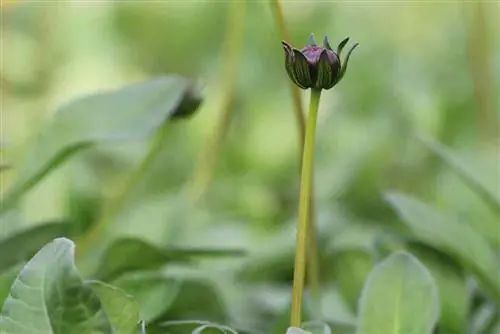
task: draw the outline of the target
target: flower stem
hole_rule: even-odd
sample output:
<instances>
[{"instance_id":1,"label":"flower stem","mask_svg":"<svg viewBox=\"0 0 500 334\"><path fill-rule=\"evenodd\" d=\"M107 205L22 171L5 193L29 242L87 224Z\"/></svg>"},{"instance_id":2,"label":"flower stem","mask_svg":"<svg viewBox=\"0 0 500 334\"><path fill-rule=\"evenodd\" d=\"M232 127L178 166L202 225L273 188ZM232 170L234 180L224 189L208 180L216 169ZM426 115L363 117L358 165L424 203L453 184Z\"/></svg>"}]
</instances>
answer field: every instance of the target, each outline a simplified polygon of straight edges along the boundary
<instances>
[{"instance_id":1,"label":"flower stem","mask_svg":"<svg viewBox=\"0 0 500 334\"><path fill-rule=\"evenodd\" d=\"M319 270L319 253L317 243L317 234L315 220L315 213L314 188L311 183L309 202L308 236L307 269L308 279L314 306L314 313L319 315L320 311L320 293ZM300 162L302 161L305 136L306 125L299 88L294 84L290 82L290 88L298 131L299 138L300 158ZM271 0L270 2L278 29L283 40L289 40L289 34L286 25L282 7L281 0Z\"/></svg>"},{"instance_id":2,"label":"flower stem","mask_svg":"<svg viewBox=\"0 0 500 334\"><path fill-rule=\"evenodd\" d=\"M241 1L234 1L229 3L227 24L225 40L225 56L223 64L224 71L223 84L223 93L221 110L214 133L208 140L200 155L194 170L190 185L188 196L192 203L197 203L203 196L211 181L222 146L225 140L230 125L233 107L235 86L235 81L237 73L239 56L241 52L244 29L244 22L245 2Z\"/></svg>"},{"instance_id":3,"label":"flower stem","mask_svg":"<svg viewBox=\"0 0 500 334\"><path fill-rule=\"evenodd\" d=\"M308 233L310 229L308 225L310 205L310 199L313 180L314 153L315 147L316 127L321 90L312 89L310 98L309 113L307 119L301 173L300 195L299 208L299 218L297 226L296 243L296 250L294 272L292 298L291 323L292 327L301 327L302 304L306 266L307 245L309 238Z\"/></svg>"}]
</instances>

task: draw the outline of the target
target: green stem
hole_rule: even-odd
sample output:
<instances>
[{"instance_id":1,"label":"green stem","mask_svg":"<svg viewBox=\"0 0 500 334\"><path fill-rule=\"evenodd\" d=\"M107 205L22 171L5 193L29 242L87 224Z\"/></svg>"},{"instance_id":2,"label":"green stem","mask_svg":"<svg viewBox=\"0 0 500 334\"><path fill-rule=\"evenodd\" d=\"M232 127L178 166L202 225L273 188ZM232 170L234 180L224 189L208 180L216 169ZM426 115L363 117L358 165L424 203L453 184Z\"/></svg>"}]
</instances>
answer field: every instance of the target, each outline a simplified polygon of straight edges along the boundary
<instances>
[{"instance_id":1,"label":"green stem","mask_svg":"<svg viewBox=\"0 0 500 334\"><path fill-rule=\"evenodd\" d=\"M78 250L77 254L78 258L82 258L89 250L91 246L95 244L95 242L106 228L112 219L123 207L128 197L132 191L148 171L162 149L164 144L168 126L167 120L161 127L156 134L156 136L148 152L143 160L136 170L131 174L121 190L118 193L114 200L105 208L98 221L93 227L80 241L76 249Z\"/></svg>"},{"instance_id":2,"label":"green stem","mask_svg":"<svg viewBox=\"0 0 500 334\"><path fill-rule=\"evenodd\" d=\"M234 1L229 3L228 16L225 41L225 56L223 66L225 73L223 80L223 85L224 92L220 116L216 124L216 129L212 136L208 141L201 154L195 167L189 190L188 196L194 204L202 197L209 185L212 178L214 169L229 128L232 114L232 105L235 87L235 83L242 44L244 29L244 20L245 2L241 1Z\"/></svg>"},{"instance_id":3,"label":"green stem","mask_svg":"<svg viewBox=\"0 0 500 334\"><path fill-rule=\"evenodd\" d=\"M307 119L307 126L305 134L305 138L302 163L300 191L299 212L299 218L297 226L296 243L296 250L294 272L292 298L291 323L291 327L300 327L301 323L302 305L304 286L306 266L307 244L309 239L308 234L309 230L308 223L309 217L311 191L313 182L314 155L315 147L316 127L321 90L312 89L309 108L309 113Z\"/></svg>"},{"instance_id":4,"label":"green stem","mask_svg":"<svg viewBox=\"0 0 500 334\"><path fill-rule=\"evenodd\" d=\"M309 284L311 288L311 293L314 306L314 313L319 315L321 313L320 304L319 259L319 253L317 243L317 234L315 220L315 213L314 188L311 184L310 201L309 205L308 234L309 236L308 241L307 264L308 266L307 271ZM299 88L290 81L290 88L299 137L300 161L302 161L305 136L305 120ZM281 3L281 0L272 0L270 1L278 29L283 40L289 40L289 34L286 25Z\"/></svg>"}]
</instances>

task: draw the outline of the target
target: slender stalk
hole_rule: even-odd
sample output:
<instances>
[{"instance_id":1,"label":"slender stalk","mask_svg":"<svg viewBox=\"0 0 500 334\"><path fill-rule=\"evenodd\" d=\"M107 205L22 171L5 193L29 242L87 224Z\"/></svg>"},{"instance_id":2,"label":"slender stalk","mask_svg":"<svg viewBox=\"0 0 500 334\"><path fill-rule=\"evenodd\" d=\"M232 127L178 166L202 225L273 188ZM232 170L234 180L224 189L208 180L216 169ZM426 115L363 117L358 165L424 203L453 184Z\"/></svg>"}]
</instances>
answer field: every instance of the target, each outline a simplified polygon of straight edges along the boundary
<instances>
[{"instance_id":1,"label":"slender stalk","mask_svg":"<svg viewBox=\"0 0 500 334\"><path fill-rule=\"evenodd\" d=\"M306 265L306 257L307 243L309 238L308 234L309 230L308 225L310 205L310 199L313 180L314 158L316 130L319 103L321 94L321 90L316 90L312 89L310 98L309 113L307 119L307 127L306 129L302 162L300 192L299 211L299 218L297 226L296 243L296 250L294 272L292 298L291 327L301 327L301 322L302 305Z\"/></svg>"},{"instance_id":2,"label":"slender stalk","mask_svg":"<svg viewBox=\"0 0 500 334\"><path fill-rule=\"evenodd\" d=\"M301 150L302 150L305 133L305 119L304 114L302 108L302 104L299 87L298 87L290 81L290 89L291 91L293 104L297 122ZM279 0L272 0L271 3L276 23L282 39L286 40L290 40L290 38L286 25L282 8L281 1Z\"/></svg>"},{"instance_id":3,"label":"slender stalk","mask_svg":"<svg viewBox=\"0 0 500 334\"><path fill-rule=\"evenodd\" d=\"M188 197L195 203L201 198L209 185L215 168L218 156L220 155L221 147L226 137L230 124L232 113L232 106L237 68L241 49L244 26L244 17L245 1L233 1L229 3L228 17L226 30L227 34L225 40L225 58L223 64L225 71L223 80L224 92L220 115L213 136L209 139L200 156L196 165L189 190Z\"/></svg>"},{"instance_id":4,"label":"slender stalk","mask_svg":"<svg viewBox=\"0 0 500 334\"><path fill-rule=\"evenodd\" d=\"M498 119L496 112L497 108L494 95L495 87L493 74L491 38L492 32L490 26L489 12L495 11L497 4L489 3L478 0L478 1L463 4L467 22L467 48L469 68L473 81L479 137L486 142L496 139L500 133L500 129L497 125Z\"/></svg>"},{"instance_id":5,"label":"slender stalk","mask_svg":"<svg viewBox=\"0 0 500 334\"><path fill-rule=\"evenodd\" d=\"M320 308L319 253L317 243L317 234L315 220L315 214L314 185L311 184L309 209L308 230L308 248L307 257L308 271L307 271L314 307L315 314L321 312ZM303 153L306 125L299 88L294 84L290 82L290 88L299 137L300 158L299 162L303 160ZM281 3L281 0L272 0L271 4L280 35L285 40L289 40L290 38L286 25Z\"/></svg>"},{"instance_id":6,"label":"slender stalk","mask_svg":"<svg viewBox=\"0 0 500 334\"><path fill-rule=\"evenodd\" d=\"M111 220L124 206L128 197L137 184L142 179L156 159L158 155L162 150L166 135L167 134L168 122L165 122L158 131L154 140L150 147L148 152L143 160L136 170L130 175L124 185L117 194L117 195L104 210L97 222L89 232L81 239L76 248L78 258L80 258L89 251L90 248L95 242L106 228Z\"/></svg>"}]
</instances>

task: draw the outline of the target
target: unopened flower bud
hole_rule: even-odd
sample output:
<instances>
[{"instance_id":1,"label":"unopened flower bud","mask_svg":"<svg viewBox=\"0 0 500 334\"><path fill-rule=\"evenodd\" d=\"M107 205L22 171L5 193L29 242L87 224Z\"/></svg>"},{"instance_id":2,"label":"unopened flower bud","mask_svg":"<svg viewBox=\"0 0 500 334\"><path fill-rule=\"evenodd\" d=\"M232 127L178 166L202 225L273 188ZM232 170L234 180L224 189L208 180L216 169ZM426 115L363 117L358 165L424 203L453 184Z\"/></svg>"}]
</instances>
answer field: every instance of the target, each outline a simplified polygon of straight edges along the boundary
<instances>
[{"instance_id":1,"label":"unopened flower bud","mask_svg":"<svg viewBox=\"0 0 500 334\"><path fill-rule=\"evenodd\" d=\"M341 63L340 56L342 50L350 38L346 38L338 45L337 52L332 51L328 38L329 37L325 37L323 47L317 45L313 34L311 34L309 45L300 50L293 47L283 40L282 43L285 53L285 65L288 74L293 83L303 89L313 88L314 89L329 89L335 86L343 77L346 71L349 58L352 52L358 45L357 43L350 49L345 59L344 64Z\"/></svg>"}]
</instances>

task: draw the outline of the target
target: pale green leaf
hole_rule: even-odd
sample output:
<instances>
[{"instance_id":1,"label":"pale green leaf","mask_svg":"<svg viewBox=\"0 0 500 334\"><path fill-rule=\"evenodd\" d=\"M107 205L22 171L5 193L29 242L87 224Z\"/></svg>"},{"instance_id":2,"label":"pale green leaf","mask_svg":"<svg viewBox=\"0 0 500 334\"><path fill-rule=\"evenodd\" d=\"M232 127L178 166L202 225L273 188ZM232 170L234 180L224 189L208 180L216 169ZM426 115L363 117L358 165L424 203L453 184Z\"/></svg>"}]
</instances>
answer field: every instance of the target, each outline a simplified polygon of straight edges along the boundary
<instances>
[{"instance_id":1,"label":"pale green leaf","mask_svg":"<svg viewBox=\"0 0 500 334\"><path fill-rule=\"evenodd\" d=\"M194 90L192 83L180 76L168 76L130 85L115 91L98 93L81 98L64 105L58 110L53 118L42 130L34 145L27 154L26 160L19 172L17 180L9 190L0 208L3 211L11 206L28 190L35 185L52 170L64 162L71 156L81 150L102 143L109 143L127 140L140 140L146 138L160 128L165 121L174 116L181 116L190 114L199 106L200 98Z\"/></svg>"},{"instance_id":2,"label":"pale green leaf","mask_svg":"<svg viewBox=\"0 0 500 334\"><path fill-rule=\"evenodd\" d=\"M413 233L414 238L446 253L453 257L478 277L483 288L489 292L493 298L500 302L500 267L495 253L483 236L479 234L468 224L452 218L413 198L405 195L393 192L385 197L398 213L403 221L409 226Z\"/></svg>"},{"instance_id":3,"label":"pale green leaf","mask_svg":"<svg viewBox=\"0 0 500 334\"><path fill-rule=\"evenodd\" d=\"M399 251L394 253L377 265L372 271L367 279L360 298L358 312L358 323L357 334L432 334L439 316L439 299L436 285L429 271L412 255L404 251Z\"/></svg>"},{"instance_id":4,"label":"pale green leaf","mask_svg":"<svg viewBox=\"0 0 500 334\"><path fill-rule=\"evenodd\" d=\"M483 199L485 203L489 205L496 213L500 215L500 199L493 187L498 187L499 183L493 183L495 182L489 184L480 178L481 173L479 171L475 171L464 161L438 142L435 141L421 134L418 137L420 141L424 144L446 164L474 191Z\"/></svg>"},{"instance_id":5,"label":"pale green leaf","mask_svg":"<svg viewBox=\"0 0 500 334\"><path fill-rule=\"evenodd\" d=\"M289 327L286 332L286 334L312 334L311 332L304 330L300 328L294 327Z\"/></svg>"},{"instance_id":6,"label":"pale green leaf","mask_svg":"<svg viewBox=\"0 0 500 334\"><path fill-rule=\"evenodd\" d=\"M1 333L18 334L82 334L91 333L99 319L100 302L90 287L86 286L79 275L74 264L74 254L75 246L73 242L65 238L58 238L43 247L27 264L13 283L10 293L3 306L0 318L0 329Z\"/></svg>"},{"instance_id":7,"label":"pale green leaf","mask_svg":"<svg viewBox=\"0 0 500 334\"><path fill-rule=\"evenodd\" d=\"M58 237L67 237L71 227L70 224L63 222L59 223L47 223L41 224L22 230L16 232L4 239L0 240L0 271L4 270L20 261L26 261L31 257L43 246L52 240Z\"/></svg>"}]
</instances>

